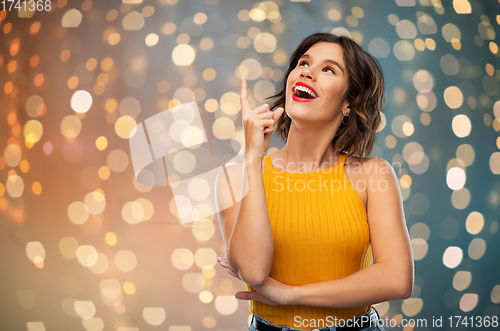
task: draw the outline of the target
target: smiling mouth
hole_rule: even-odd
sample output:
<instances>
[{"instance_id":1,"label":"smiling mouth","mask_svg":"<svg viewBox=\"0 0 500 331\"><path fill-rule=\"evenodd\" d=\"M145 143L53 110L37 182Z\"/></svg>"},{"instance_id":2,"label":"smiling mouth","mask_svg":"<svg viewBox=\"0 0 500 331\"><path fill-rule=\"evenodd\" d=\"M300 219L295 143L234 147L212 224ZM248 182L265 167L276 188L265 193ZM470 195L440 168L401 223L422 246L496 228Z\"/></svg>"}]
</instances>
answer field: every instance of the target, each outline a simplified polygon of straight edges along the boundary
<instances>
[{"instance_id":1,"label":"smiling mouth","mask_svg":"<svg viewBox=\"0 0 500 331\"><path fill-rule=\"evenodd\" d=\"M311 99L309 100L315 99L318 97L315 92L304 86L300 85L294 85L292 89L292 92L294 96L299 98L306 99Z\"/></svg>"}]
</instances>

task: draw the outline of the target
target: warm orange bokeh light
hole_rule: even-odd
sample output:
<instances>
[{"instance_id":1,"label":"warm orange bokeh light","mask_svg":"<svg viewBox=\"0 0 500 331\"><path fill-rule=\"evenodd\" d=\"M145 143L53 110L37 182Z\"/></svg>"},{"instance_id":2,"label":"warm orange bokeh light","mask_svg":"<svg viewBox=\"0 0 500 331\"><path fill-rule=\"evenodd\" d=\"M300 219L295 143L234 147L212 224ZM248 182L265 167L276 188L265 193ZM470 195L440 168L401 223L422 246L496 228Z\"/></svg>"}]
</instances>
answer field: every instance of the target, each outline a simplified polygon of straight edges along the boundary
<instances>
[{"instance_id":1,"label":"warm orange bokeh light","mask_svg":"<svg viewBox=\"0 0 500 331\"><path fill-rule=\"evenodd\" d=\"M32 186L32 190L35 195L40 195L42 192L42 185L37 181L35 181Z\"/></svg>"},{"instance_id":2,"label":"warm orange bokeh light","mask_svg":"<svg viewBox=\"0 0 500 331\"><path fill-rule=\"evenodd\" d=\"M34 22L33 22L30 28L30 32L31 34L35 34L38 33L41 27L41 23L38 21Z\"/></svg>"},{"instance_id":3,"label":"warm orange bokeh light","mask_svg":"<svg viewBox=\"0 0 500 331\"><path fill-rule=\"evenodd\" d=\"M4 86L4 90L5 94L10 94L12 92L13 88L13 83L9 81L10 82L5 83Z\"/></svg>"},{"instance_id":4,"label":"warm orange bokeh light","mask_svg":"<svg viewBox=\"0 0 500 331\"><path fill-rule=\"evenodd\" d=\"M4 34L8 34L12 29L12 23L8 22L10 23L6 23L3 28L3 30Z\"/></svg>"},{"instance_id":5,"label":"warm orange bokeh light","mask_svg":"<svg viewBox=\"0 0 500 331\"><path fill-rule=\"evenodd\" d=\"M30 65L31 67L35 67L39 64L39 60L40 60L38 55L33 55L30 59Z\"/></svg>"},{"instance_id":6,"label":"warm orange bokeh light","mask_svg":"<svg viewBox=\"0 0 500 331\"><path fill-rule=\"evenodd\" d=\"M30 167L29 162L25 159L20 162L19 167L21 171L21 172L26 173L29 171Z\"/></svg>"},{"instance_id":7,"label":"warm orange bokeh light","mask_svg":"<svg viewBox=\"0 0 500 331\"><path fill-rule=\"evenodd\" d=\"M44 80L44 75L41 73L40 73L35 76L34 81L35 86L39 87L40 86L43 84Z\"/></svg>"},{"instance_id":8,"label":"warm orange bokeh light","mask_svg":"<svg viewBox=\"0 0 500 331\"><path fill-rule=\"evenodd\" d=\"M7 71L10 73L12 73L16 71L17 69L17 61L13 60L9 62L7 66Z\"/></svg>"},{"instance_id":9,"label":"warm orange bokeh light","mask_svg":"<svg viewBox=\"0 0 500 331\"><path fill-rule=\"evenodd\" d=\"M7 117L7 121L10 126L11 124L11 126L15 124L17 120L17 114L15 112L11 112Z\"/></svg>"},{"instance_id":10,"label":"warm orange bokeh light","mask_svg":"<svg viewBox=\"0 0 500 331\"><path fill-rule=\"evenodd\" d=\"M18 208L14 209L11 215L13 221L17 223L19 223L23 222L24 218L25 218L25 214L23 209L21 208Z\"/></svg>"}]
</instances>

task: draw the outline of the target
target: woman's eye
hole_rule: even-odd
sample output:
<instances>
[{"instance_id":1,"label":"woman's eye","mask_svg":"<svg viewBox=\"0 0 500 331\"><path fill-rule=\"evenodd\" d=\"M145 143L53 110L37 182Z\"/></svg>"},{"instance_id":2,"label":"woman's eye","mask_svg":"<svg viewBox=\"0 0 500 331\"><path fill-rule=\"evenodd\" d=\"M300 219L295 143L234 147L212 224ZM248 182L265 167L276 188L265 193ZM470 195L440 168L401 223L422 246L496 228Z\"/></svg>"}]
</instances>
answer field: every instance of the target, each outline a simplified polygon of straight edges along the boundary
<instances>
[{"instance_id":1,"label":"woman's eye","mask_svg":"<svg viewBox=\"0 0 500 331\"><path fill-rule=\"evenodd\" d=\"M331 68L329 67L324 68L327 70L325 71L332 71L330 72L335 73L335 71Z\"/></svg>"},{"instance_id":2,"label":"woman's eye","mask_svg":"<svg viewBox=\"0 0 500 331\"><path fill-rule=\"evenodd\" d=\"M303 64L307 64L307 62L305 61L303 61L299 63L299 67L300 66Z\"/></svg>"}]
</instances>

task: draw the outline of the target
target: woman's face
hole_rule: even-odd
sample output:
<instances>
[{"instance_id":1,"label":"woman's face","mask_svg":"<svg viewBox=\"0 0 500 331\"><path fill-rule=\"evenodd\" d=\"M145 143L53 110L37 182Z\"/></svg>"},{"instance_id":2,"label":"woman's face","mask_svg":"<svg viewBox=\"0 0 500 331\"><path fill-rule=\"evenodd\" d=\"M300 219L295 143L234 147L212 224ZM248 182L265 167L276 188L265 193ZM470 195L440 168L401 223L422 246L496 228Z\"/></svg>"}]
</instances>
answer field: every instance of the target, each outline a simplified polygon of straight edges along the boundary
<instances>
[{"instance_id":1,"label":"woman's face","mask_svg":"<svg viewBox=\"0 0 500 331\"><path fill-rule=\"evenodd\" d=\"M286 89L285 110L291 119L303 121L330 122L336 119L341 120L342 111L346 111L349 105L347 101L342 102L342 98L348 87L348 74L345 66L342 47L336 44L327 42L321 42L312 46L299 60L296 67L291 72L287 80Z\"/></svg>"}]
</instances>

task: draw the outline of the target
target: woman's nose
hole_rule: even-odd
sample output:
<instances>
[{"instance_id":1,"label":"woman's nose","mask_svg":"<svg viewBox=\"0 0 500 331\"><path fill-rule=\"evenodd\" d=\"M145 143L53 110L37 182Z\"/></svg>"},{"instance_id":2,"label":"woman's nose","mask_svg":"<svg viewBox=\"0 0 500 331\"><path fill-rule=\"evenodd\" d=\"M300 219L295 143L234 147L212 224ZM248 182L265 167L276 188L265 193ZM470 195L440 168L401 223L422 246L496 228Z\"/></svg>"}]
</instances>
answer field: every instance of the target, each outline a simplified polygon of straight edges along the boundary
<instances>
[{"instance_id":1,"label":"woman's nose","mask_svg":"<svg viewBox=\"0 0 500 331\"><path fill-rule=\"evenodd\" d=\"M313 75L309 69L305 68L301 71L301 72L300 76L303 77L311 79L313 79Z\"/></svg>"},{"instance_id":2,"label":"woman's nose","mask_svg":"<svg viewBox=\"0 0 500 331\"><path fill-rule=\"evenodd\" d=\"M301 76L304 77L306 77L312 79L311 75L309 74L311 73L308 73L302 72Z\"/></svg>"}]
</instances>

